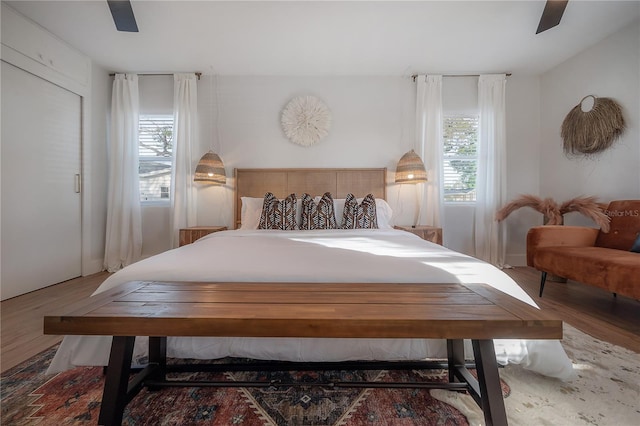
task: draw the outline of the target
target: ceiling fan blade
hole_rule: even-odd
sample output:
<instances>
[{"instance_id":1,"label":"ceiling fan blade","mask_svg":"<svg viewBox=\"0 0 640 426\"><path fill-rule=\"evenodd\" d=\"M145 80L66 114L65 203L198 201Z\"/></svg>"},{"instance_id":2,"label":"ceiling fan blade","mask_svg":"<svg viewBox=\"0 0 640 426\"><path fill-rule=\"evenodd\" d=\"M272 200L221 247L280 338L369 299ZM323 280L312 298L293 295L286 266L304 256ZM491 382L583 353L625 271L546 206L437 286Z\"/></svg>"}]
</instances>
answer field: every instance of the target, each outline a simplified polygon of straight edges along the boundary
<instances>
[{"instance_id":1,"label":"ceiling fan blade","mask_svg":"<svg viewBox=\"0 0 640 426\"><path fill-rule=\"evenodd\" d=\"M138 28L132 8L131 4L129 0L107 0L114 22L118 31L131 32L138 32Z\"/></svg>"},{"instance_id":2,"label":"ceiling fan blade","mask_svg":"<svg viewBox=\"0 0 640 426\"><path fill-rule=\"evenodd\" d=\"M537 29L536 34L540 33L556 26L560 23L562 17L568 2L568 0L547 0Z\"/></svg>"}]
</instances>

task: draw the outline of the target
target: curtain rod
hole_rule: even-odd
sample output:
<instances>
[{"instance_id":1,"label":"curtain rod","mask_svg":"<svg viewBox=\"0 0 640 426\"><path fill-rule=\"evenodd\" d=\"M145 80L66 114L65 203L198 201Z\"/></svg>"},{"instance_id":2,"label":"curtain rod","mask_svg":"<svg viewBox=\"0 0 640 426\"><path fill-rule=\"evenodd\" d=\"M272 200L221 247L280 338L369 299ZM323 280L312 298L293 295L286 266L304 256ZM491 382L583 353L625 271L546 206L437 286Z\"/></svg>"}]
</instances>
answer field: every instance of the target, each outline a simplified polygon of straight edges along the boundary
<instances>
[{"instance_id":1,"label":"curtain rod","mask_svg":"<svg viewBox=\"0 0 640 426\"><path fill-rule=\"evenodd\" d=\"M172 76L175 74L165 73L139 73L136 75L141 76ZM203 72L197 72L193 73L195 74L198 80L200 80L202 73ZM114 77L116 73L110 73L109 75L110 77Z\"/></svg>"},{"instance_id":2,"label":"curtain rod","mask_svg":"<svg viewBox=\"0 0 640 426\"><path fill-rule=\"evenodd\" d=\"M481 75L479 74L460 74L448 75L444 74L446 75L442 75L442 77L478 77ZM418 76L419 75L415 74L411 76L412 80L415 81ZM505 73L506 76L509 77L513 74L511 73Z\"/></svg>"}]
</instances>

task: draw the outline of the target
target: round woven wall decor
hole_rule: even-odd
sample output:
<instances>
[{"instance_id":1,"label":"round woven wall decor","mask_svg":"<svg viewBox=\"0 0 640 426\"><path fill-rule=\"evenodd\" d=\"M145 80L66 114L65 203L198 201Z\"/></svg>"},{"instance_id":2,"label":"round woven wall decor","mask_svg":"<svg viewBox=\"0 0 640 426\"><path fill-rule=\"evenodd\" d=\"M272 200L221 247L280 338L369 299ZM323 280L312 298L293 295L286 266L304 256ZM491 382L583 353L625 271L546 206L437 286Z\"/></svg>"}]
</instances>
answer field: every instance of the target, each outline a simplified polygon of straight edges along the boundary
<instances>
[{"instance_id":1,"label":"round woven wall decor","mask_svg":"<svg viewBox=\"0 0 640 426\"><path fill-rule=\"evenodd\" d=\"M303 96L294 98L287 104L282 113L281 124L286 136L294 143L304 146L312 146L328 134L331 122L331 116L329 108L319 99L313 96Z\"/></svg>"},{"instance_id":2,"label":"round woven wall decor","mask_svg":"<svg viewBox=\"0 0 640 426\"><path fill-rule=\"evenodd\" d=\"M591 95L583 97L580 103L573 108L565 118L561 127L561 136L563 140L563 149L566 154L593 154L604 150L611 146L616 139L626 130L621 106L614 100L610 98L601 98ZM593 107L589 110L583 111L583 103L593 97Z\"/></svg>"}]
</instances>

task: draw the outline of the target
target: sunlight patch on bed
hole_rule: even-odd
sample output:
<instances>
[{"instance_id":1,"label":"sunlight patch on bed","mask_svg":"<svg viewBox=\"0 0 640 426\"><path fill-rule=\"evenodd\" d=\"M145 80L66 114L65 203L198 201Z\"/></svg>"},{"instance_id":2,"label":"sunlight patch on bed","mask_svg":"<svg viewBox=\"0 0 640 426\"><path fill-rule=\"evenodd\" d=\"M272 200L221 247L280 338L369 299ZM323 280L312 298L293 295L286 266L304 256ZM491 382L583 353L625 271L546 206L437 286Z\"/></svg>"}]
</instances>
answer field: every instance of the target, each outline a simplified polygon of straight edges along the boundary
<instances>
[{"instance_id":1,"label":"sunlight patch on bed","mask_svg":"<svg viewBox=\"0 0 640 426\"><path fill-rule=\"evenodd\" d=\"M375 255L412 258L419 257L425 257L426 255L424 248L412 247L400 244L389 242L381 242L380 240L364 237L347 238L343 237L334 238L324 237L316 238L290 238L290 240L298 242L318 244L326 247L367 253ZM428 257L443 257L442 254L435 252L428 252Z\"/></svg>"},{"instance_id":2,"label":"sunlight patch on bed","mask_svg":"<svg viewBox=\"0 0 640 426\"><path fill-rule=\"evenodd\" d=\"M436 258L421 263L426 265L444 270L456 276L460 283L478 283L478 276L481 275L486 278L483 283L524 302L534 307L539 308L530 297L522 288L514 284L512 280L504 273L492 265L472 258L465 262L461 257L450 256L450 259L455 258L456 262L446 261L442 262Z\"/></svg>"},{"instance_id":3,"label":"sunlight patch on bed","mask_svg":"<svg viewBox=\"0 0 640 426\"><path fill-rule=\"evenodd\" d=\"M324 237L304 238L290 237L289 239L296 242L317 244L326 247L360 252L380 256L387 256L401 258L424 258L420 263L430 268L438 269L456 277L456 282L465 283L478 283L479 273L486 278L485 283L498 290L522 301L536 308L537 306L533 300L503 272L491 265L474 258L455 252L444 250L439 246L437 250L430 250L424 246L416 247L365 237Z\"/></svg>"}]
</instances>

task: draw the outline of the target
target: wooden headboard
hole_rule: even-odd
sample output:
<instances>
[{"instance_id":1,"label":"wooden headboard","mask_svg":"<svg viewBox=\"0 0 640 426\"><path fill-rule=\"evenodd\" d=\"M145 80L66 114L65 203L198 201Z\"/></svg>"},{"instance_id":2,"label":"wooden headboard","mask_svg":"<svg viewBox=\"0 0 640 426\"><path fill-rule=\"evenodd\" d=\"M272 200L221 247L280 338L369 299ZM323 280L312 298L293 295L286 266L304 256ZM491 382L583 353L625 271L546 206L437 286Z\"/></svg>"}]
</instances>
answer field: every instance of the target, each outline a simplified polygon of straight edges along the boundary
<instances>
[{"instance_id":1,"label":"wooden headboard","mask_svg":"<svg viewBox=\"0 0 640 426\"><path fill-rule=\"evenodd\" d=\"M316 197L329 191L334 198L345 198L349 192L359 198L371 193L374 197L386 200L386 168L340 168L292 169L287 168L283 169L235 169L234 227L239 229L241 222L241 197L263 197L267 191L282 199L294 192L299 198L304 192Z\"/></svg>"}]
</instances>

